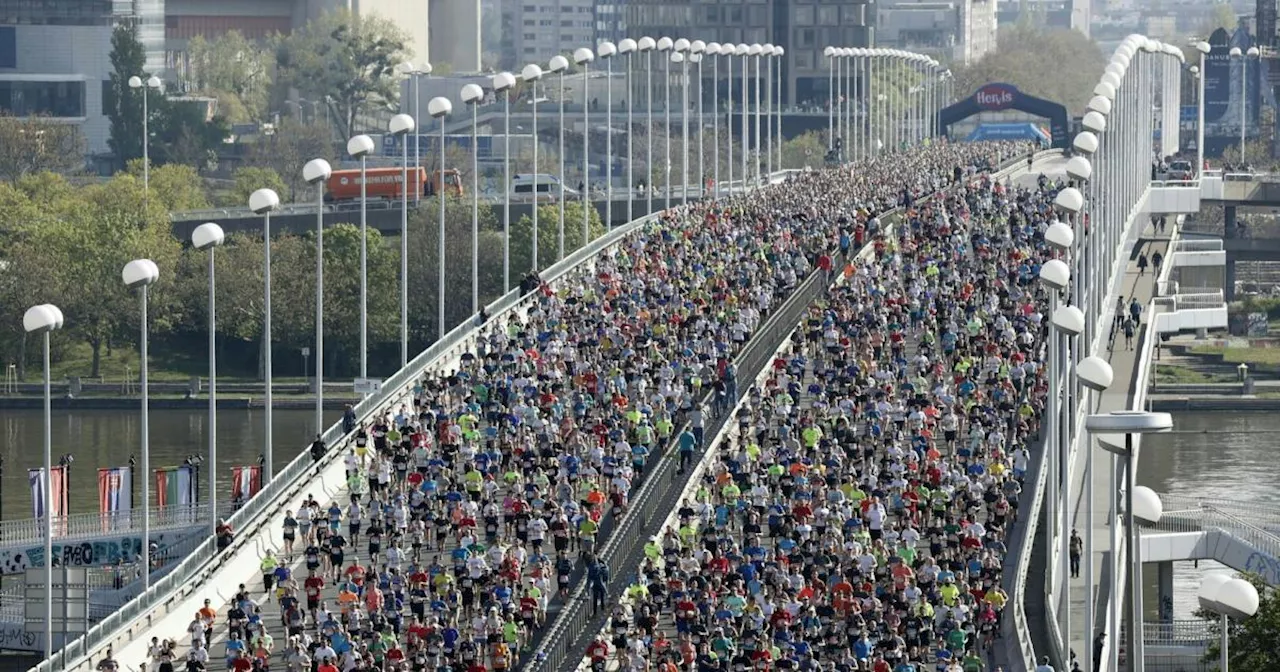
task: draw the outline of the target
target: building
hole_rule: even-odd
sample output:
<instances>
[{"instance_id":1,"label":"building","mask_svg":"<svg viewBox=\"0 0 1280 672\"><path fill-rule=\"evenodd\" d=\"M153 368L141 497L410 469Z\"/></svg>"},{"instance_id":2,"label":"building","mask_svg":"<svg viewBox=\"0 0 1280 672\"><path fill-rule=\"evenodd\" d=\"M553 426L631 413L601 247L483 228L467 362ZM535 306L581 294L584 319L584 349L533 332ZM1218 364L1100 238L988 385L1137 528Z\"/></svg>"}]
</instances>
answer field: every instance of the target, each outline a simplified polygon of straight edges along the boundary
<instances>
[{"instance_id":1,"label":"building","mask_svg":"<svg viewBox=\"0 0 1280 672\"><path fill-rule=\"evenodd\" d=\"M828 98L828 65L822 53L826 46L869 47L874 43L874 4L871 0L706 0L693 4L671 0L629 0L625 13L628 33L634 38L642 35L680 37L725 43L771 43L785 47L782 70L784 104L791 105L820 103ZM716 86L722 99L727 93L727 85L722 81ZM704 77L711 75L704 67Z\"/></svg>"},{"instance_id":2,"label":"building","mask_svg":"<svg viewBox=\"0 0 1280 672\"><path fill-rule=\"evenodd\" d=\"M927 54L943 62L967 65L979 60L986 54L995 50L997 41L996 0L881 0L876 7L877 46L897 48Z\"/></svg>"},{"instance_id":3,"label":"building","mask_svg":"<svg viewBox=\"0 0 1280 672\"><path fill-rule=\"evenodd\" d=\"M429 7L430 29L429 40L429 61L436 67L447 65L450 71L457 73L473 73L481 71L481 31L482 9L480 0L430 0Z\"/></svg>"},{"instance_id":4,"label":"building","mask_svg":"<svg viewBox=\"0 0 1280 672\"><path fill-rule=\"evenodd\" d=\"M1055 29L1076 29L1087 37L1091 35L1092 10L1091 5L1092 0L1006 0L1001 2L997 10L997 20L1000 25L1017 23L1025 17L1034 25Z\"/></svg>"},{"instance_id":5,"label":"building","mask_svg":"<svg viewBox=\"0 0 1280 672\"><path fill-rule=\"evenodd\" d=\"M549 59L556 54L569 53L580 47L593 47L596 42L596 0L506 0L503 9L503 29L504 39L501 63L515 73L526 64L536 63L545 68Z\"/></svg>"}]
</instances>

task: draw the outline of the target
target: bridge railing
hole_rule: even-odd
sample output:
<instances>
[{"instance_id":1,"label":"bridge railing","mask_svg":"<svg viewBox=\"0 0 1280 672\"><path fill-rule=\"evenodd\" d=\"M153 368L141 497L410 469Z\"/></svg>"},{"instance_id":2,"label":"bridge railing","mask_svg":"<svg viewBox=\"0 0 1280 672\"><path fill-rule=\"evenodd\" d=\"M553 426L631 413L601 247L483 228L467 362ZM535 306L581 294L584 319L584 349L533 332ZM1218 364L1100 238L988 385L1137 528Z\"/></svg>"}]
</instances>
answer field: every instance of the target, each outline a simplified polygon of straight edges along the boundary
<instances>
[{"instance_id":1,"label":"bridge railing","mask_svg":"<svg viewBox=\"0 0 1280 672\"><path fill-rule=\"evenodd\" d=\"M1199 293L1186 293L1180 292L1172 296L1175 310L1218 308L1226 304L1221 289L1213 292Z\"/></svg>"},{"instance_id":2,"label":"bridge railing","mask_svg":"<svg viewBox=\"0 0 1280 672\"><path fill-rule=\"evenodd\" d=\"M1143 627L1144 639L1148 645L1159 646L1202 646L1216 640L1217 636L1210 628L1210 621L1202 619L1182 619L1166 622L1146 622Z\"/></svg>"},{"instance_id":3,"label":"bridge railing","mask_svg":"<svg viewBox=\"0 0 1280 672\"><path fill-rule=\"evenodd\" d=\"M1197 506L1184 509L1166 510L1158 523L1153 528L1168 532L1198 532L1216 529L1226 532L1251 545L1259 551L1270 554L1273 558L1280 559L1280 538L1277 534L1254 523L1243 519L1231 512L1209 504L1202 503Z\"/></svg>"},{"instance_id":4,"label":"bridge railing","mask_svg":"<svg viewBox=\"0 0 1280 672\"><path fill-rule=\"evenodd\" d=\"M165 606L179 602L178 597L196 589L218 567L220 553L210 536L171 572L78 638L33 669L37 672L92 670L91 656L99 654L109 645L131 624L144 618L152 622L164 613ZM418 380L429 371L443 372L443 367L474 347L481 326L472 318L464 321L386 380L378 393L365 398L354 407L357 418L365 419L411 394ZM297 456L227 521L241 539L249 537L263 525L271 523L271 516L302 487L318 467L304 448ZM611 231L575 251L559 262L541 271L543 282L554 283L592 260L604 250L617 244L626 236L655 219L661 213L654 213ZM513 315L530 295L514 289L485 307L485 312L491 316L487 324L499 324ZM322 433L322 440L331 448L318 466L322 469L333 463L342 451L337 449L344 438L341 423L335 423ZM769 180L781 179L795 171L778 171ZM234 545L221 555L237 552L238 548Z\"/></svg>"},{"instance_id":5,"label":"bridge railing","mask_svg":"<svg viewBox=\"0 0 1280 672\"><path fill-rule=\"evenodd\" d=\"M1220 251L1224 250L1224 242L1220 239L1184 239L1177 241L1173 248L1173 253L1192 252Z\"/></svg>"},{"instance_id":6,"label":"bridge railing","mask_svg":"<svg viewBox=\"0 0 1280 672\"><path fill-rule=\"evenodd\" d=\"M53 537L57 544L84 538L102 538L106 536L139 533L142 525L143 512L139 509L121 512L73 514L53 517ZM153 531L176 529L211 523L210 509L207 503L181 506L150 507L149 524ZM27 518L0 522L0 545L31 543L43 541L45 533L45 518ZM232 514L235 508L229 503L218 505L219 517L226 517Z\"/></svg>"}]
</instances>

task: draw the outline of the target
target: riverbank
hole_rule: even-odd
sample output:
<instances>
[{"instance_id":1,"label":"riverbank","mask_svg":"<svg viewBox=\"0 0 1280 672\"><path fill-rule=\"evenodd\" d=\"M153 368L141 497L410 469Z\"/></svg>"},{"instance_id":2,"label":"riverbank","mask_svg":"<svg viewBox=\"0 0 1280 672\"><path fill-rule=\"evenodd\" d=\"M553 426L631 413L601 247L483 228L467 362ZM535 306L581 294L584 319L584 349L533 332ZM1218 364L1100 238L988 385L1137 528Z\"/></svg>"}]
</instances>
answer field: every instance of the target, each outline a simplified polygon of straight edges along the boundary
<instances>
[{"instance_id":1,"label":"riverbank","mask_svg":"<svg viewBox=\"0 0 1280 672\"><path fill-rule=\"evenodd\" d=\"M1177 412L1198 411L1231 412L1280 411L1280 397L1231 395L1201 396L1190 397L1170 394L1150 394L1148 398L1150 405L1150 410L1160 412Z\"/></svg>"},{"instance_id":2,"label":"riverbank","mask_svg":"<svg viewBox=\"0 0 1280 672\"><path fill-rule=\"evenodd\" d=\"M141 400L138 395L116 395L110 396L52 397L51 402L52 409L67 410L133 410L138 408ZM152 395L149 400L149 407L153 409L204 409L208 407L208 398L204 396L186 397ZM230 410L255 410L265 408L265 399L261 396L219 396L216 408ZM315 408L315 397L310 395L278 396L273 396L272 407L281 410L308 410ZM43 408L43 398L38 396L0 396L0 410L27 410ZM343 394L324 397L323 408L327 410L343 410L346 406L358 403L360 398L351 394L349 390Z\"/></svg>"}]
</instances>

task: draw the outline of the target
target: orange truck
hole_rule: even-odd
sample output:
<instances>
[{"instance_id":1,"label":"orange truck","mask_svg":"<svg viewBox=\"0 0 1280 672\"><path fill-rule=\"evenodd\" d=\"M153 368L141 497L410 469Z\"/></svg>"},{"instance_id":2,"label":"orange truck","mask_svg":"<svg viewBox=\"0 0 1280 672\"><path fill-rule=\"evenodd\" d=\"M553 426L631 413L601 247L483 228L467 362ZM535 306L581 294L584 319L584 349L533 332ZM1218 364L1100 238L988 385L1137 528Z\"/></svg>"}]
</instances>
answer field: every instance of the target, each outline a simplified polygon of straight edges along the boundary
<instances>
[{"instance_id":1,"label":"orange truck","mask_svg":"<svg viewBox=\"0 0 1280 672\"><path fill-rule=\"evenodd\" d=\"M447 194L458 196L463 194L460 176L458 170L430 171L420 167L408 169L409 197L414 196L415 189L420 197L431 197L442 190ZM400 167L381 167L366 169L368 184L366 192L369 199L399 199L402 194L402 172ZM360 169L355 169L333 170L326 186L326 200L336 202L355 201L360 199Z\"/></svg>"}]
</instances>

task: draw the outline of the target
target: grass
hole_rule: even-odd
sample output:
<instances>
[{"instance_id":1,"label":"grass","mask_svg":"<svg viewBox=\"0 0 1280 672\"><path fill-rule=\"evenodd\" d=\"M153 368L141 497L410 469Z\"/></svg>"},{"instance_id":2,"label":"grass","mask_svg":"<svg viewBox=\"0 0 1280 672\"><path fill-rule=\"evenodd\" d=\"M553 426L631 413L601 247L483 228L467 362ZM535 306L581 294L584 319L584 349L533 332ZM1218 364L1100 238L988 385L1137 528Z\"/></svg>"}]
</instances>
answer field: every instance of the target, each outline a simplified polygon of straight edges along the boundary
<instances>
[{"instance_id":1,"label":"grass","mask_svg":"<svg viewBox=\"0 0 1280 672\"><path fill-rule=\"evenodd\" d=\"M1196 355L1220 356L1224 364L1237 364L1241 363L1253 365L1280 366L1280 348L1235 348L1205 345L1191 348L1189 352Z\"/></svg>"},{"instance_id":2,"label":"grass","mask_svg":"<svg viewBox=\"0 0 1280 672\"><path fill-rule=\"evenodd\" d=\"M1210 374L1183 366L1174 364L1158 364L1156 370L1156 384L1206 384L1235 382L1234 375L1225 373L1219 374Z\"/></svg>"}]
</instances>

